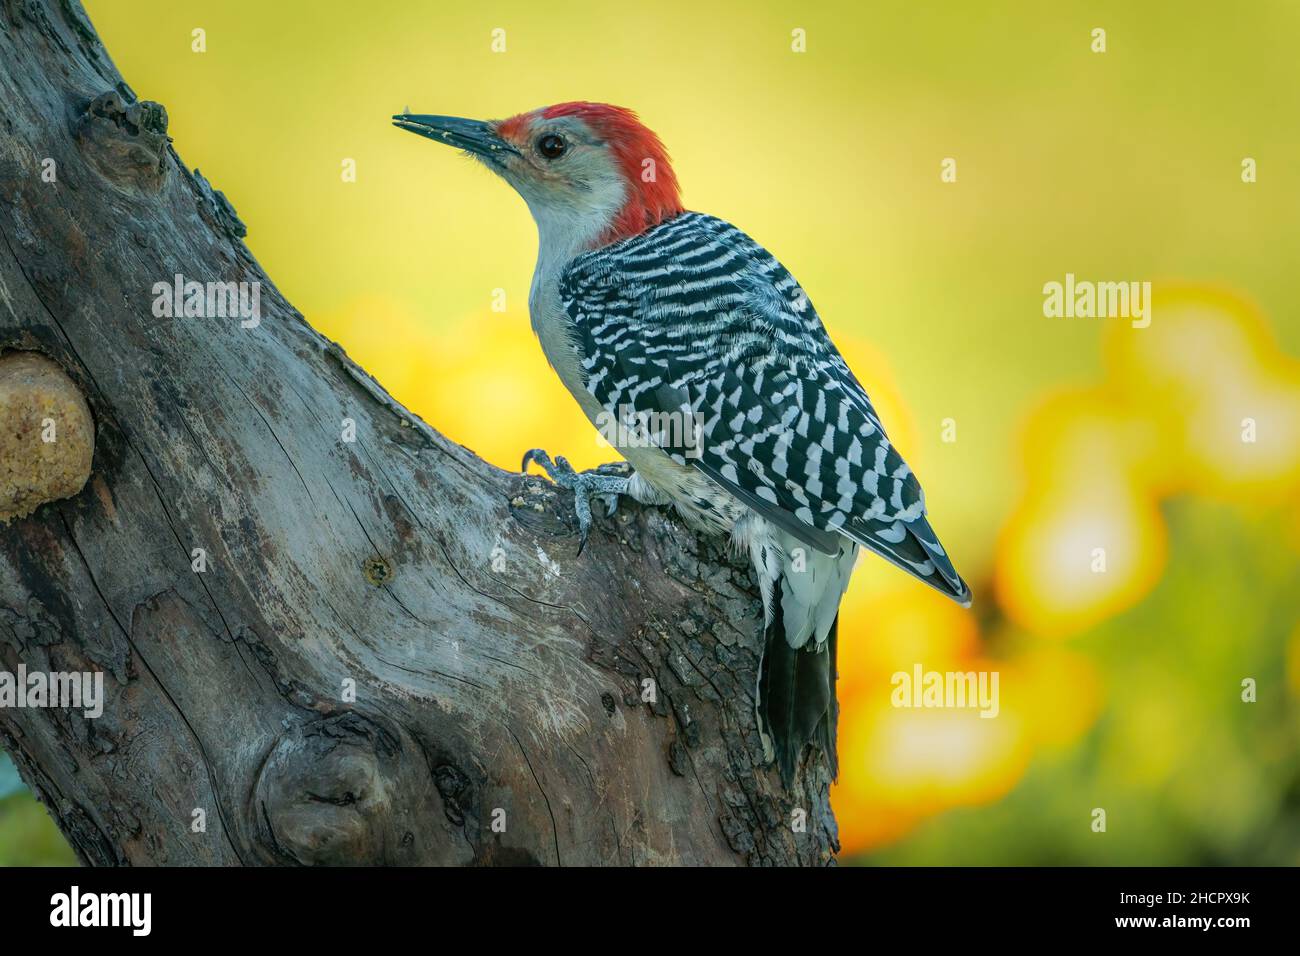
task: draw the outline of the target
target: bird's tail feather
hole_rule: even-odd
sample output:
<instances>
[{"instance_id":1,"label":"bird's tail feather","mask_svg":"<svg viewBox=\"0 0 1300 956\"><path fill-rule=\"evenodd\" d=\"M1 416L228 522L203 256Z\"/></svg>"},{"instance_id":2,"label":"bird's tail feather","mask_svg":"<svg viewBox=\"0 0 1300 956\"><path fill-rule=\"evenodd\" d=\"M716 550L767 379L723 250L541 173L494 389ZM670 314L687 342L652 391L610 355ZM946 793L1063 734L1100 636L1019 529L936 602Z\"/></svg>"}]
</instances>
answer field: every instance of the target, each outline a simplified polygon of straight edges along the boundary
<instances>
[{"instance_id":1,"label":"bird's tail feather","mask_svg":"<svg viewBox=\"0 0 1300 956\"><path fill-rule=\"evenodd\" d=\"M780 561L771 599L758 687L758 714L762 731L787 787L792 783L805 747L810 743L819 746L827 755L833 774L837 774L835 671L838 607L856 559L857 548L846 540L837 555L811 553L777 533Z\"/></svg>"},{"instance_id":2,"label":"bird's tail feather","mask_svg":"<svg viewBox=\"0 0 1300 956\"><path fill-rule=\"evenodd\" d=\"M838 678L837 657L838 613L831 625L826 646L829 656L829 681L830 697L829 706L817 728L816 739L827 757L830 766L832 781L838 779L837 728L839 708L836 687Z\"/></svg>"},{"instance_id":3,"label":"bird's tail feather","mask_svg":"<svg viewBox=\"0 0 1300 956\"><path fill-rule=\"evenodd\" d=\"M772 590L772 614L763 634L763 662L759 668L758 715L786 787L790 787L806 746L815 743L827 754L833 776L840 772L835 750L837 707L835 695L835 661L840 599L848 582L857 550L846 544L840 555L806 555L799 567L785 553L781 577Z\"/></svg>"},{"instance_id":4,"label":"bird's tail feather","mask_svg":"<svg viewBox=\"0 0 1300 956\"><path fill-rule=\"evenodd\" d=\"M825 750L835 773L835 718L834 625L831 630L831 639L820 645L811 640L799 648L791 647L786 637L783 613L778 606L765 632L765 645L760 674L759 713L763 730L769 738L782 779L787 787L791 785L805 745L816 742Z\"/></svg>"}]
</instances>

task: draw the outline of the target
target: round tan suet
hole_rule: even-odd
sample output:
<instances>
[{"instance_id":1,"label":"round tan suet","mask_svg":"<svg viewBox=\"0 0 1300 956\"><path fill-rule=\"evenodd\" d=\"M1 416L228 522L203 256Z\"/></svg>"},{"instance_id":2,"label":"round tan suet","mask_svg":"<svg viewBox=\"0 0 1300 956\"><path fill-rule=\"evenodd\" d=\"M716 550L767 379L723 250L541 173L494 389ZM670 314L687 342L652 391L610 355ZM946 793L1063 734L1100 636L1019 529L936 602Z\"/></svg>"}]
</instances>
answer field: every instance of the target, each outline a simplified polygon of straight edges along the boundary
<instances>
[{"instance_id":1,"label":"round tan suet","mask_svg":"<svg viewBox=\"0 0 1300 956\"><path fill-rule=\"evenodd\" d=\"M94 424L83 395L59 365L45 357L31 352L11 352L0 355L0 524L29 514L42 504L77 494L89 478L94 446Z\"/></svg>"}]
</instances>

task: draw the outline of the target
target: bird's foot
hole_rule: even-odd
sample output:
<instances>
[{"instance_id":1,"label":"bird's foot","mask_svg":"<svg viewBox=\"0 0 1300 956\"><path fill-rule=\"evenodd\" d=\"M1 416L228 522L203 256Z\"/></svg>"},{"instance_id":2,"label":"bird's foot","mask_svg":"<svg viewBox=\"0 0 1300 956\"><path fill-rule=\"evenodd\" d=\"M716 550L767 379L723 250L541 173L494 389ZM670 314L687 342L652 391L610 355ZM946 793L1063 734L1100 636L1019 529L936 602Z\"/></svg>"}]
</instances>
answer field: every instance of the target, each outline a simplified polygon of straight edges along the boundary
<instances>
[{"instance_id":1,"label":"bird's foot","mask_svg":"<svg viewBox=\"0 0 1300 956\"><path fill-rule=\"evenodd\" d=\"M578 556L583 552L592 522L591 499L597 499L606 505L606 516L612 516L617 509L619 496L629 493L630 476L626 465L618 464L603 465L588 471L576 472L564 456L556 456L554 463L543 449L530 449L523 457L521 471L526 473L531 462L537 462L557 486L573 491L575 508L579 526L579 539Z\"/></svg>"}]
</instances>

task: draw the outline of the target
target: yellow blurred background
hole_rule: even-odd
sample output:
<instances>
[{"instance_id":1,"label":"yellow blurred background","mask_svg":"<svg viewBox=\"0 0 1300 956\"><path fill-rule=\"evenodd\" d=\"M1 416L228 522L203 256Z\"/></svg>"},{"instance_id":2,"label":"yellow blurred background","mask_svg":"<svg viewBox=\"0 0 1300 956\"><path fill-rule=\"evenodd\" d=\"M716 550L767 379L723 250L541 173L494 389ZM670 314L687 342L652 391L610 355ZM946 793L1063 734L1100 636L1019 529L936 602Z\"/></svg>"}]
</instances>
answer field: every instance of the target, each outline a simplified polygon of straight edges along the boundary
<instances>
[{"instance_id":1,"label":"yellow blurred background","mask_svg":"<svg viewBox=\"0 0 1300 956\"><path fill-rule=\"evenodd\" d=\"M832 795L847 860L874 863L1300 863L1300 364L1296 297L1300 175L1300 4L1189 2L820 3L490 4L232 0L84 0L91 19L131 87L168 107L177 152L228 195L249 230L247 243L290 301L424 419L495 464L514 470L524 449L541 445L587 467L612 457L551 373L528 327L527 298L537 237L522 201L488 172L451 151L388 126L399 110L494 118L553 102L587 98L634 107L670 148L687 206L734 221L796 274L925 486L933 524L975 590L975 610L965 612L878 560L860 564L842 614L840 781ZM1069 273L1088 280L1153 282L1153 321L1044 317L1043 286ZM999 672L1001 713L891 707L891 674L925 669ZM6 854L6 805L0 803L0 861ZM1244 679L1256 681L1257 701L1242 701Z\"/></svg>"}]
</instances>

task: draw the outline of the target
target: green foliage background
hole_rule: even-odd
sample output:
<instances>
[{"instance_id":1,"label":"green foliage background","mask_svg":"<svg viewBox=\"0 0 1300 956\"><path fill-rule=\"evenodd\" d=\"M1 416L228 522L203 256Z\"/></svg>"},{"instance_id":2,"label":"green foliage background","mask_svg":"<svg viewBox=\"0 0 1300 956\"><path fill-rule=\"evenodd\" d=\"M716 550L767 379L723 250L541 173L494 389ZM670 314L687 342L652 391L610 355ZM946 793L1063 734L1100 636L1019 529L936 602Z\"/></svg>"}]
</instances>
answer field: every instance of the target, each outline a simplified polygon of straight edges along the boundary
<instances>
[{"instance_id":1,"label":"green foliage background","mask_svg":"<svg viewBox=\"0 0 1300 956\"><path fill-rule=\"evenodd\" d=\"M12 763L4 753L0 751L0 866L75 865L75 857L43 808L23 786Z\"/></svg>"}]
</instances>

